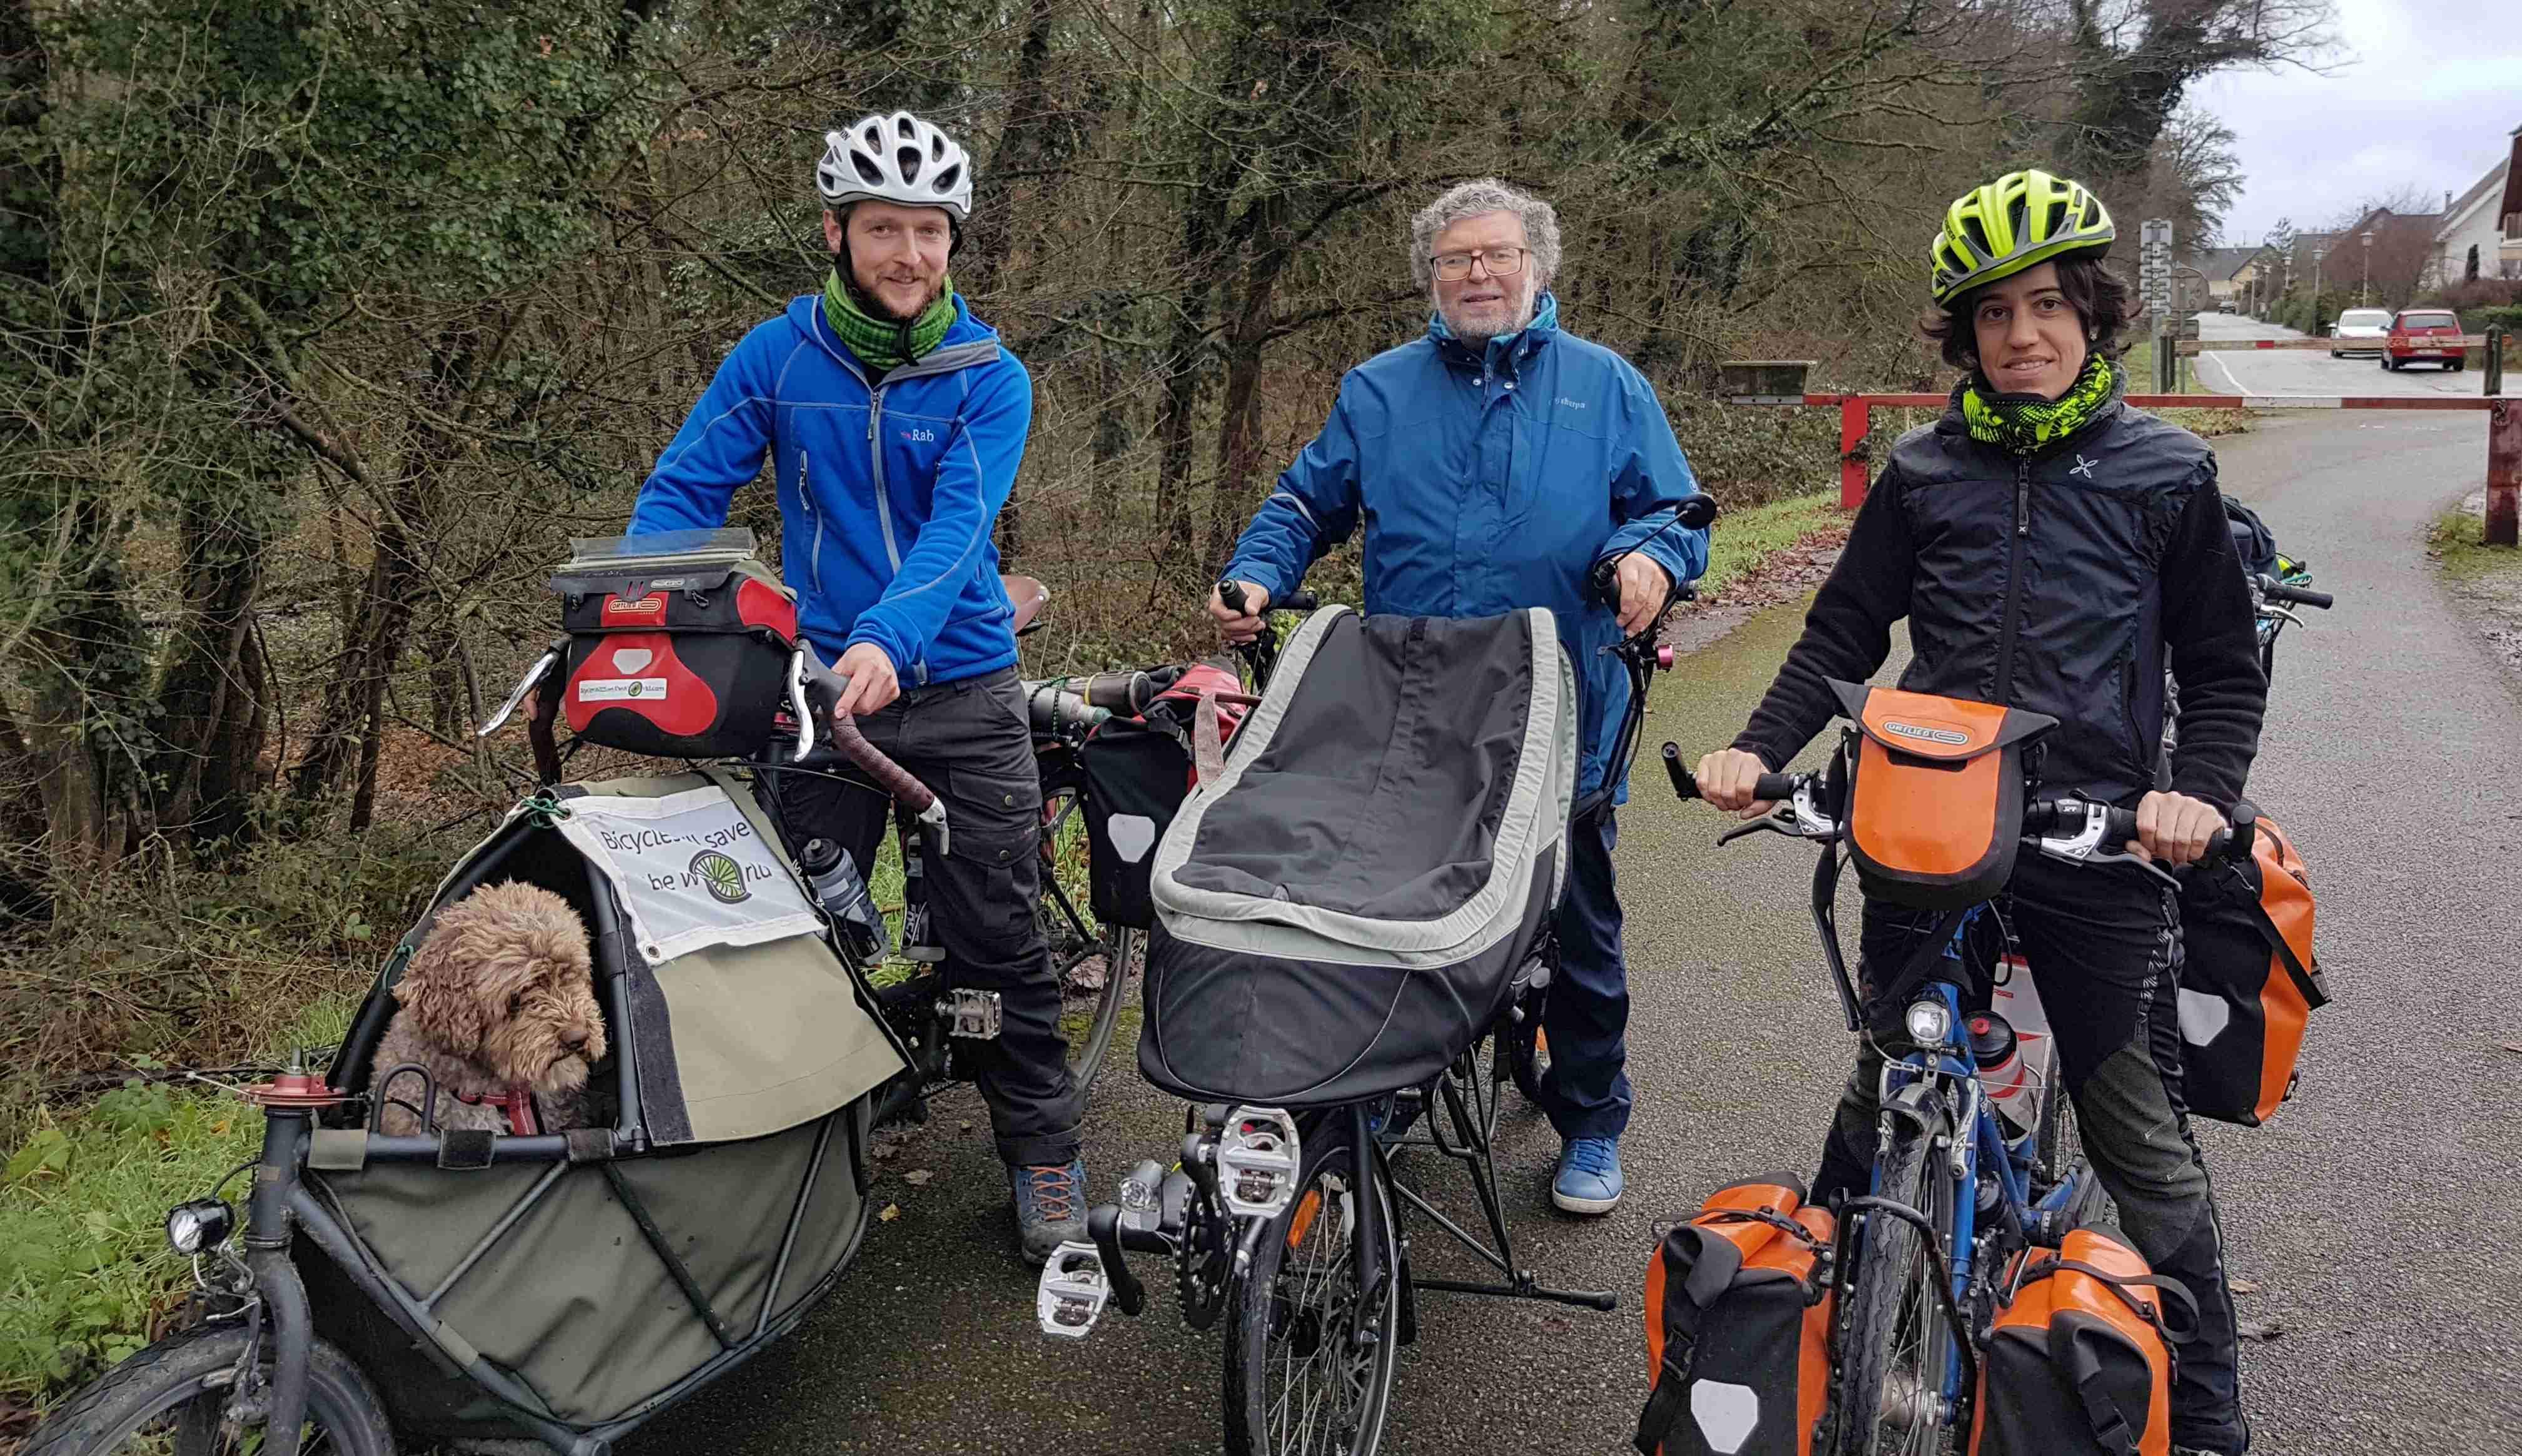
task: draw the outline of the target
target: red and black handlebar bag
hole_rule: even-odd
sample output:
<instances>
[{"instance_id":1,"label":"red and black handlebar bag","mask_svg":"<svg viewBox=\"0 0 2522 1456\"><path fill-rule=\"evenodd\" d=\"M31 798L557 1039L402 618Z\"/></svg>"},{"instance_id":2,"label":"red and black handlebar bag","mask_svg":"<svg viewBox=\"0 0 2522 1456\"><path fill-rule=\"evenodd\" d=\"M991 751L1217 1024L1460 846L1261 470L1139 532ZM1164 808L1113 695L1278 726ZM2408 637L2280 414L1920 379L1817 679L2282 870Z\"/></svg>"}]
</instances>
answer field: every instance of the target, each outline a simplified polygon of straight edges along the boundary
<instances>
[{"instance_id":1,"label":"red and black handlebar bag","mask_svg":"<svg viewBox=\"0 0 2522 1456\"><path fill-rule=\"evenodd\" d=\"M552 587L563 598L568 646L560 716L578 738L653 757L748 757L766 746L784 698L786 672L798 632L794 595L759 562L744 560L644 579L619 573L577 573L553 579Z\"/></svg>"}]
</instances>

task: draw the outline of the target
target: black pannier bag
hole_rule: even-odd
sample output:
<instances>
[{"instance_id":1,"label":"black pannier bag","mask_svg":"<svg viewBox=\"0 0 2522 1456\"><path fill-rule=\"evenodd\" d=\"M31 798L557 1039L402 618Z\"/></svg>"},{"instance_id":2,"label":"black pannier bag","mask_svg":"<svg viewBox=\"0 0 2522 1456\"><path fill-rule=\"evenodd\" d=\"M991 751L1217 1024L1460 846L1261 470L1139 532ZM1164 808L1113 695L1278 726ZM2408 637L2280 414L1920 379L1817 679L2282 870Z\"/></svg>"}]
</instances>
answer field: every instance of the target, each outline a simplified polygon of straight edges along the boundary
<instances>
[{"instance_id":1,"label":"black pannier bag","mask_svg":"<svg viewBox=\"0 0 2522 1456\"><path fill-rule=\"evenodd\" d=\"M2279 576L2278 554L2271 532L2252 508L2226 495L2222 501L2229 531L2245 574L2253 576Z\"/></svg>"},{"instance_id":2,"label":"black pannier bag","mask_svg":"<svg viewBox=\"0 0 2522 1456\"><path fill-rule=\"evenodd\" d=\"M1829 1342L1836 1305L1826 1264L1837 1226L1830 1210L1806 1204L1802 1180L1784 1173L1727 1186L1708 1198L1697 1217L1666 1230L1649 1265L1643 1293L1652 1390L1631 1444L1644 1456L1809 1456L1830 1385Z\"/></svg>"},{"instance_id":3,"label":"black pannier bag","mask_svg":"<svg viewBox=\"0 0 2522 1456\"><path fill-rule=\"evenodd\" d=\"M560 719L584 741L646 755L688 758L738 757L756 753L771 735L798 634L794 595L754 555L750 531L677 532L573 542L573 557L549 583L563 600L566 655L560 688Z\"/></svg>"},{"instance_id":4,"label":"black pannier bag","mask_svg":"<svg viewBox=\"0 0 2522 1456\"><path fill-rule=\"evenodd\" d=\"M1242 684L1231 672L1204 663L1188 669L1142 718L1112 718L1097 728L1078 753L1086 783L1084 808L1089 839L1092 910L1098 923L1147 929L1156 919L1149 886L1156 846L1187 796L1195 775L1192 754L1173 725L1197 713L1201 687L1240 694ZM1219 708L1221 737L1230 741L1240 708Z\"/></svg>"},{"instance_id":5,"label":"black pannier bag","mask_svg":"<svg viewBox=\"0 0 2522 1456\"><path fill-rule=\"evenodd\" d=\"M2330 1000L2313 949L2314 904L2304 864L2289 835L2245 800L2234 819L2253 822L2253 855L2245 862L2201 867L2188 874L2180 896L2183 950L2177 1014L2184 1041L2183 1100L2193 1114L2250 1126L2261 1125L2293 1094L2309 1015Z\"/></svg>"},{"instance_id":6,"label":"black pannier bag","mask_svg":"<svg viewBox=\"0 0 2522 1456\"><path fill-rule=\"evenodd\" d=\"M1999 1305L1983 1345L1975 1417L1964 1456L2169 1456L2173 1346L2191 1339L2197 1327L2195 1302L2184 1288L2152 1270L2124 1236L2105 1225L2069 1231L2057 1251L2035 1248L2017 1253L1999 1287Z\"/></svg>"},{"instance_id":7,"label":"black pannier bag","mask_svg":"<svg viewBox=\"0 0 2522 1456\"><path fill-rule=\"evenodd\" d=\"M1538 608L1483 619L1369 618L1332 606L1316 613L1291 636L1263 701L1238 731L1219 779L1192 792L1159 843L1151 892L1158 919L1150 939L1140 1063L1150 1083L1184 1099L1299 1106L1343 1103L1426 1083L1482 1035L1501 1011L1517 971L1562 898L1565 827L1577 775L1577 692L1550 612Z\"/></svg>"}]
</instances>

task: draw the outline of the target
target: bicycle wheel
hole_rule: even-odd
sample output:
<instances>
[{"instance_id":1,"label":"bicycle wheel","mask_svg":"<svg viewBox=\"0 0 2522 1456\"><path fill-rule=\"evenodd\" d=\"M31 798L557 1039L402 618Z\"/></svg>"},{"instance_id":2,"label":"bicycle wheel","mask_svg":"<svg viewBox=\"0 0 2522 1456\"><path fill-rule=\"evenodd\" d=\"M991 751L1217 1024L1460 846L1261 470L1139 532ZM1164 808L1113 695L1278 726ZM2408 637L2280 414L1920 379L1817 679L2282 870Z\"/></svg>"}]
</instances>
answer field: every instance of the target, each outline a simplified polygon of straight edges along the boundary
<instances>
[{"instance_id":1,"label":"bicycle wheel","mask_svg":"<svg viewBox=\"0 0 2522 1456\"><path fill-rule=\"evenodd\" d=\"M2054 1083L2047 1091L2041 1114L2035 1168L2040 1180L2033 1193L2038 1198L2069 1180L2077 1180L2078 1188L2053 1225L2057 1238L2075 1229L2112 1220L2112 1203L2082 1150L2072 1102L2063 1083L2063 1073L2053 1071Z\"/></svg>"},{"instance_id":2,"label":"bicycle wheel","mask_svg":"<svg viewBox=\"0 0 2522 1456\"><path fill-rule=\"evenodd\" d=\"M1082 1091L1092 1087L1110 1050L1133 978L1144 968L1144 936L1133 927L1109 926L1104 937L1079 950L1074 961L1060 967L1063 990L1062 1033L1069 1046L1068 1061L1072 1082ZM1099 978L1092 1003L1068 995L1072 974L1084 969L1088 962L1100 962L1095 973Z\"/></svg>"},{"instance_id":3,"label":"bicycle wheel","mask_svg":"<svg viewBox=\"0 0 2522 1456\"><path fill-rule=\"evenodd\" d=\"M1522 1020L1514 1022L1500 1032L1509 1059L1509 1068L1516 1086L1528 1101L1540 1104L1542 1083L1551 1061L1546 1032L1538 1014L1528 1014Z\"/></svg>"},{"instance_id":4,"label":"bicycle wheel","mask_svg":"<svg viewBox=\"0 0 2522 1456\"><path fill-rule=\"evenodd\" d=\"M123 1361L56 1414L35 1434L26 1456L99 1456L112 1452L247 1452L258 1448L266 1434L258 1424L236 1425L227 1420L229 1393L248 1345L247 1332L237 1325L203 1326L153 1344ZM393 1433L374 1388L363 1373L334 1346L317 1339L311 1351L308 1402L300 1450L306 1456L394 1456Z\"/></svg>"},{"instance_id":5,"label":"bicycle wheel","mask_svg":"<svg viewBox=\"0 0 2522 1456\"><path fill-rule=\"evenodd\" d=\"M1397 1350L1399 1262L1391 1202L1378 1168L1370 1158L1362 1168L1347 1136L1344 1114L1335 1112L1305 1152L1305 1168L1295 1199L1259 1243L1249 1272L1234 1286L1225 1354L1225 1447L1230 1456L1374 1456L1386 1420ZM1376 1291L1359 1290L1356 1280L1357 1241L1367 1236L1362 1218L1363 1199L1373 1198L1380 1235L1375 1260L1384 1272Z\"/></svg>"},{"instance_id":6,"label":"bicycle wheel","mask_svg":"<svg viewBox=\"0 0 2522 1456\"><path fill-rule=\"evenodd\" d=\"M1954 1337L1935 1286L1939 1276L1918 1226L1879 1210L1866 1213L1854 1286L1845 1314L1842 1386L1835 1407L1839 1456L1927 1456L1944 1450L1951 1413L1941 1397ZM1887 1153L1880 1195L1918 1209L1938 1232L1938 1243L1948 1244L1953 1217L1950 1170L1939 1165L1935 1145L1943 1128L1939 1119L1932 1128L1899 1138Z\"/></svg>"}]
</instances>

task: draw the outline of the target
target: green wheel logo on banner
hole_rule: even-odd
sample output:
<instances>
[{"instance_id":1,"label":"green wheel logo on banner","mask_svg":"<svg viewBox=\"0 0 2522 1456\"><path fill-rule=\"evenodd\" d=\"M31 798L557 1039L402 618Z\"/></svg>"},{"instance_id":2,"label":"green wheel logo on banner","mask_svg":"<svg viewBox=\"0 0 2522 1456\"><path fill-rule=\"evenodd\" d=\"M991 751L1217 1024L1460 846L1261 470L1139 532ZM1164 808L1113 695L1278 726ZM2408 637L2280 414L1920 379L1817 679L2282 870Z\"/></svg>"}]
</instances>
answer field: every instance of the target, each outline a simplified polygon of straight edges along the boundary
<instances>
[{"instance_id":1,"label":"green wheel logo on banner","mask_svg":"<svg viewBox=\"0 0 2522 1456\"><path fill-rule=\"evenodd\" d=\"M751 893L745 882L741 867L735 860L720 851L710 850L695 855L687 868L712 897L722 903L732 905L748 900Z\"/></svg>"}]
</instances>

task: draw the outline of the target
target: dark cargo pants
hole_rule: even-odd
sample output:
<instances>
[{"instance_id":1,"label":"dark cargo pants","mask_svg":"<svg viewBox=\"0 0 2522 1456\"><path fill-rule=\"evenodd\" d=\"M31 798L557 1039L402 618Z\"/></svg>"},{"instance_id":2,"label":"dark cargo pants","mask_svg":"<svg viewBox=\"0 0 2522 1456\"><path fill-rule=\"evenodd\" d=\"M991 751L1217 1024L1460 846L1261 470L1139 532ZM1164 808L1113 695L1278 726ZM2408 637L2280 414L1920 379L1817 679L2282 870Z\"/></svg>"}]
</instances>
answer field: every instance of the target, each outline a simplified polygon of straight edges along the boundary
<instances>
[{"instance_id":1,"label":"dark cargo pants","mask_svg":"<svg viewBox=\"0 0 2522 1456\"><path fill-rule=\"evenodd\" d=\"M2248 1426L2239 1406L2236 1319L2221 1258L2221 1233L2203 1157L2189 1126L2182 1091L2182 1045L2176 1010L2180 946L2174 894L2131 867L2071 867L2026 853L2000 902L2034 977L2085 1151L2117 1207L2120 1227L2157 1272L2177 1280L2196 1300L2201 1324L2196 1339L2178 1347L2171 1433L2173 1444L2237 1453L2248 1445ZM1874 1044L1904 1045L1903 1013L1916 984L1883 985L1912 965L1915 951L1944 917L1868 899L1864 908L1859 968L1874 1039L1866 1044L1838 1109L1813 1191L1814 1200L1867 1192L1877 1144L1881 1057Z\"/></svg>"},{"instance_id":2,"label":"dark cargo pants","mask_svg":"<svg viewBox=\"0 0 2522 1456\"><path fill-rule=\"evenodd\" d=\"M1567 881L1557 923L1561 962L1545 999L1543 1024L1552 1060L1542 1086L1542 1105L1562 1138L1620 1138L1629 1120L1633 1097L1625 1071L1625 1030L1630 1009L1621 937L1622 913L1616 897L1612 858L1617 836L1613 809L1608 807L1570 825Z\"/></svg>"},{"instance_id":3,"label":"dark cargo pants","mask_svg":"<svg viewBox=\"0 0 2522 1456\"><path fill-rule=\"evenodd\" d=\"M865 738L926 783L945 802L950 852L925 854L925 882L933 928L946 953L943 970L947 985L999 991L1003 1027L996 1041L969 1041L957 1048L988 1104L999 1155L1010 1165L1063 1165L1078 1153L1084 1098L1069 1076L1060 1029L1061 995L1036 912L1040 873L1041 791L1028 722L1015 672L1010 670L907 690L889 706L857 722ZM869 873L889 822L889 802L864 789L807 775L773 774L783 825L795 845L820 835L842 844L864 874Z\"/></svg>"}]
</instances>

